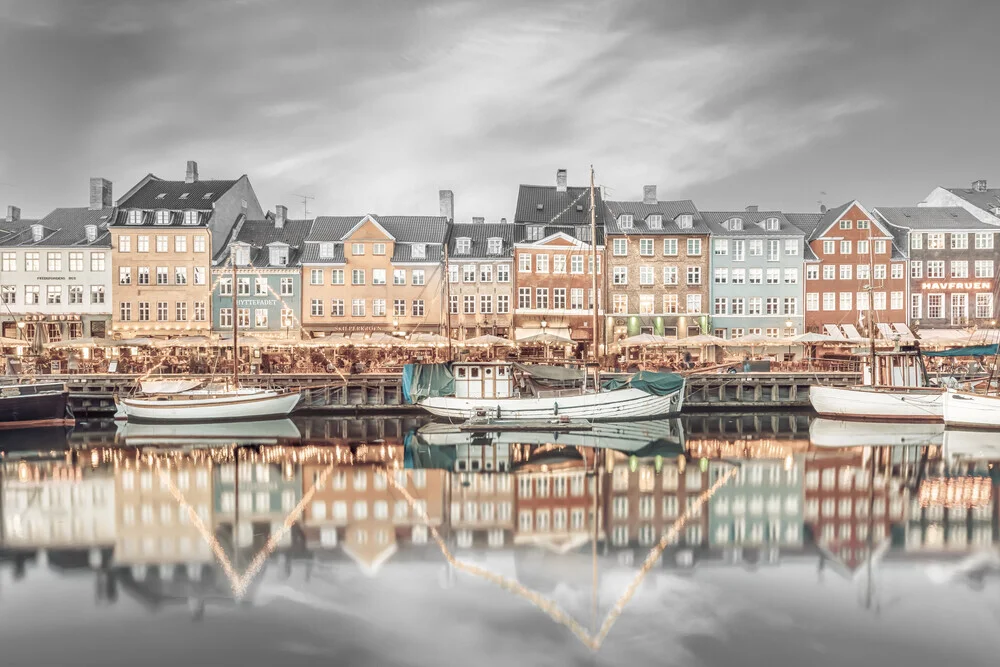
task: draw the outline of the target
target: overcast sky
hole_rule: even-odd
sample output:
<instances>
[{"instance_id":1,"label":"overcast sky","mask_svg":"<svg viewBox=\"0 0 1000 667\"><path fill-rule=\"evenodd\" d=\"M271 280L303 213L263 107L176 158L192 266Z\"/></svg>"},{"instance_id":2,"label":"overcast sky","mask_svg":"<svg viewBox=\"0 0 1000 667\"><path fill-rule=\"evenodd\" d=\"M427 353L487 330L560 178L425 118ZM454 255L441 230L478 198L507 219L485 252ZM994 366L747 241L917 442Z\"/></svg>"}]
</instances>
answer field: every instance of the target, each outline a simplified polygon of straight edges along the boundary
<instances>
[{"instance_id":1,"label":"overcast sky","mask_svg":"<svg viewBox=\"0 0 1000 667\"><path fill-rule=\"evenodd\" d=\"M186 159L198 160L202 178L249 176L266 210L281 202L301 216L296 194L311 194L310 214L435 214L439 188L455 190L457 219L512 217L519 183L552 184L556 168L568 168L571 184L586 184L589 162L611 198L639 198L643 184L656 183L661 198L692 198L704 211L748 205L803 212L857 198L870 205L915 205L936 185L964 185L979 177L1000 183L995 139L1000 6L995 0L611 0L601 2L382 0L358 2L267 0L0 0L0 203L20 205L26 216L43 214L56 206L86 205L88 177L107 176L119 196L147 173L181 179Z\"/></svg>"}]
</instances>

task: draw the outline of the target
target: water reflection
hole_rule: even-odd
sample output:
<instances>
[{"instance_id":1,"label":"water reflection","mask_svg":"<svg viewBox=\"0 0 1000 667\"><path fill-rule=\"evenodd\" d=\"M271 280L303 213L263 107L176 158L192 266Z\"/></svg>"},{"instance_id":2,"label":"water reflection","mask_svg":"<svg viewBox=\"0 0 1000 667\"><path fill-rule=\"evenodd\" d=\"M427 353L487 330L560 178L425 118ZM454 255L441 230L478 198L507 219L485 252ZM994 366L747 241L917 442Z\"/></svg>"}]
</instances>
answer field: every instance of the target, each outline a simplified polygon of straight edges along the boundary
<instances>
[{"instance_id":1,"label":"water reflection","mask_svg":"<svg viewBox=\"0 0 1000 667\"><path fill-rule=\"evenodd\" d=\"M151 610L177 606L201 620L207 608L254 604L268 575L322 580L344 570L372 581L381 579L390 564L414 573L434 566L433 584L447 591L467 580L484 582L537 608L592 649L599 649L638 594L660 583L663 574L696 578L719 567L757 574L811 562L817 581L839 580L854 588L858 609L883 611L898 603L878 582L886 563L928 564L924 586L959 583L974 592L1000 567L994 551L997 439L989 434L921 426L845 423L810 419L810 415L715 415L661 421L597 425L591 430L559 432L495 432L430 422L416 417L344 420L313 418L234 425L170 426L86 424L74 429L33 432L2 440L0 569L15 586L25 586L46 570L90 573L98 605L115 605L123 595Z\"/></svg>"}]
</instances>

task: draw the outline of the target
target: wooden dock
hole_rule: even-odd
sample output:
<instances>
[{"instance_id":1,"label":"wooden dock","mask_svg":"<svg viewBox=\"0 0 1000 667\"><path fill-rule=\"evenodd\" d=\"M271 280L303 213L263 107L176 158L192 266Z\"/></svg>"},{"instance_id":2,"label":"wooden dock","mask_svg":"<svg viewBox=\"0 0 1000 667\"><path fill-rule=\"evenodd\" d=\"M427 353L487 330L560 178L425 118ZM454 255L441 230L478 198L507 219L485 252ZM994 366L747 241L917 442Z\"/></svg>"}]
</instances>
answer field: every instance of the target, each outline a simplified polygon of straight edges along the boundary
<instances>
[{"instance_id":1,"label":"wooden dock","mask_svg":"<svg viewBox=\"0 0 1000 667\"><path fill-rule=\"evenodd\" d=\"M848 386L860 382L858 373L728 373L696 374L689 376L684 411L727 409L760 409L809 407L808 390L813 385ZM344 379L334 375L258 375L241 379L244 385L283 388L301 388L304 393L303 409L319 413L357 415L422 410L403 401L401 374L361 374L348 376ZM134 390L138 375L55 375L39 377L40 381L64 382L69 386L71 407L78 417L113 415L115 394L127 395ZM159 375L155 379L166 379L172 377Z\"/></svg>"}]
</instances>

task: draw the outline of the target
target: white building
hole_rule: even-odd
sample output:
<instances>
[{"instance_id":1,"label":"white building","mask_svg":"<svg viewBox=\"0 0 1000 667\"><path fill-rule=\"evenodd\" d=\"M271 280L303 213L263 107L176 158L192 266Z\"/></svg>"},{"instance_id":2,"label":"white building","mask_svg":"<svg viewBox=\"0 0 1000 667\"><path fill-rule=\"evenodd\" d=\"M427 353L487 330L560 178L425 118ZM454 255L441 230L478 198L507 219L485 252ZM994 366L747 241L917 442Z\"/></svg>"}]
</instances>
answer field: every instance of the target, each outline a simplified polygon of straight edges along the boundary
<instances>
[{"instance_id":1,"label":"white building","mask_svg":"<svg viewBox=\"0 0 1000 667\"><path fill-rule=\"evenodd\" d=\"M6 219L0 226L0 288L2 335L19 338L18 323L25 324L21 337L33 339L36 324L45 324L48 341L87 336L105 337L111 316L111 244L107 227L111 214L111 183L104 178L91 179L91 204L85 208L57 208L39 221L22 220L17 207L9 207Z\"/></svg>"}]
</instances>

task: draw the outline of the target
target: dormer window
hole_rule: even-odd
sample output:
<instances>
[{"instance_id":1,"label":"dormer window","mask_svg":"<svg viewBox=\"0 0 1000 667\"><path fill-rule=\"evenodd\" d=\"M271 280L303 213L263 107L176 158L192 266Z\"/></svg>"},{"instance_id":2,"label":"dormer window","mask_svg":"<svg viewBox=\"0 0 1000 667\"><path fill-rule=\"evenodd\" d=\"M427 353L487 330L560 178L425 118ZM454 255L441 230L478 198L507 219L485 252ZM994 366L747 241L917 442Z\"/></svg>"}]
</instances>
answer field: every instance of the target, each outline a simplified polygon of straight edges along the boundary
<instances>
[{"instance_id":1,"label":"dormer window","mask_svg":"<svg viewBox=\"0 0 1000 667\"><path fill-rule=\"evenodd\" d=\"M426 244L411 244L411 258L416 259L426 259Z\"/></svg>"},{"instance_id":2,"label":"dormer window","mask_svg":"<svg viewBox=\"0 0 1000 667\"><path fill-rule=\"evenodd\" d=\"M544 226L540 225L529 225L527 229L527 240L533 241L542 240L544 231Z\"/></svg>"},{"instance_id":3,"label":"dormer window","mask_svg":"<svg viewBox=\"0 0 1000 667\"><path fill-rule=\"evenodd\" d=\"M205 194L204 193L203 200L208 200L212 198L213 194L214 193L209 192Z\"/></svg>"},{"instance_id":4,"label":"dormer window","mask_svg":"<svg viewBox=\"0 0 1000 667\"><path fill-rule=\"evenodd\" d=\"M323 259L329 259L334 257L335 244L330 242L324 242L319 244L319 257Z\"/></svg>"},{"instance_id":5,"label":"dormer window","mask_svg":"<svg viewBox=\"0 0 1000 667\"><path fill-rule=\"evenodd\" d=\"M589 243L591 239L591 227L582 225L576 227L575 231L575 235L578 240Z\"/></svg>"},{"instance_id":6,"label":"dormer window","mask_svg":"<svg viewBox=\"0 0 1000 667\"><path fill-rule=\"evenodd\" d=\"M625 229L632 229L634 221L633 215L629 214L621 214L618 219L619 227L624 230Z\"/></svg>"},{"instance_id":7,"label":"dormer window","mask_svg":"<svg viewBox=\"0 0 1000 667\"><path fill-rule=\"evenodd\" d=\"M502 251L502 238L488 238L488 244L487 253L490 255L500 255Z\"/></svg>"},{"instance_id":8,"label":"dormer window","mask_svg":"<svg viewBox=\"0 0 1000 667\"><path fill-rule=\"evenodd\" d=\"M157 210L155 216L155 225L168 225L170 221L170 212L167 210Z\"/></svg>"},{"instance_id":9,"label":"dormer window","mask_svg":"<svg viewBox=\"0 0 1000 667\"><path fill-rule=\"evenodd\" d=\"M156 196L157 201L158 200L161 200L165 198L165 193L161 193Z\"/></svg>"},{"instance_id":10,"label":"dormer window","mask_svg":"<svg viewBox=\"0 0 1000 667\"><path fill-rule=\"evenodd\" d=\"M34 242L40 242L42 239L44 234L44 230L42 226L38 224L31 225L31 230L32 238Z\"/></svg>"},{"instance_id":11,"label":"dormer window","mask_svg":"<svg viewBox=\"0 0 1000 667\"><path fill-rule=\"evenodd\" d=\"M469 255L471 248L471 238L456 238L456 255Z\"/></svg>"},{"instance_id":12,"label":"dormer window","mask_svg":"<svg viewBox=\"0 0 1000 667\"><path fill-rule=\"evenodd\" d=\"M648 228L657 230L662 229L662 219L663 219L661 214L650 214L646 220Z\"/></svg>"},{"instance_id":13,"label":"dormer window","mask_svg":"<svg viewBox=\"0 0 1000 667\"><path fill-rule=\"evenodd\" d=\"M184 200L188 198L189 194L190 193L184 192L186 193L182 193L179 197L180 200Z\"/></svg>"},{"instance_id":14,"label":"dormer window","mask_svg":"<svg viewBox=\"0 0 1000 667\"><path fill-rule=\"evenodd\" d=\"M269 264L272 266L288 266L289 250L288 246L282 245L277 245L269 247Z\"/></svg>"},{"instance_id":15,"label":"dormer window","mask_svg":"<svg viewBox=\"0 0 1000 667\"><path fill-rule=\"evenodd\" d=\"M731 218L725 222L725 226L728 230L733 231L738 231L744 229L743 220L740 218Z\"/></svg>"},{"instance_id":16,"label":"dormer window","mask_svg":"<svg viewBox=\"0 0 1000 667\"><path fill-rule=\"evenodd\" d=\"M536 210L541 211L543 210L543 205L542 203L538 203L537 205L536 203Z\"/></svg>"},{"instance_id":17,"label":"dormer window","mask_svg":"<svg viewBox=\"0 0 1000 667\"><path fill-rule=\"evenodd\" d=\"M780 231L780 222L778 218L772 217L766 219L764 224L765 230L770 231Z\"/></svg>"},{"instance_id":18,"label":"dormer window","mask_svg":"<svg viewBox=\"0 0 1000 667\"><path fill-rule=\"evenodd\" d=\"M250 247L243 245L235 245L232 247L234 254L234 260L237 266L247 266L250 262Z\"/></svg>"},{"instance_id":19,"label":"dormer window","mask_svg":"<svg viewBox=\"0 0 1000 667\"><path fill-rule=\"evenodd\" d=\"M189 210L184 212L184 218L183 225L197 225L199 217L198 212L193 210Z\"/></svg>"},{"instance_id":20,"label":"dormer window","mask_svg":"<svg viewBox=\"0 0 1000 667\"><path fill-rule=\"evenodd\" d=\"M97 225L85 225L85 233L86 239L88 243L92 243L96 240L97 236Z\"/></svg>"},{"instance_id":21,"label":"dormer window","mask_svg":"<svg viewBox=\"0 0 1000 667\"><path fill-rule=\"evenodd\" d=\"M680 229L691 229L693 226L693 214L680 214L675 218L675 222Z\"/></svg>"},{"instance_id":22,"label":"dormer window","mask_svg":"<svg viewBox=\"0 0 1000 667\"><path fill-rule=\"evenodd\" d=\"M140 210L130 210L128 213L127 224L132 225L140 225L142 222L143 212Z\"/></svg>"}]
</instances>

